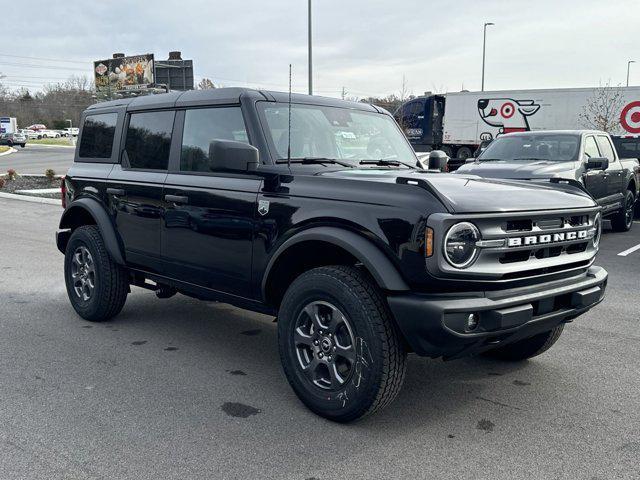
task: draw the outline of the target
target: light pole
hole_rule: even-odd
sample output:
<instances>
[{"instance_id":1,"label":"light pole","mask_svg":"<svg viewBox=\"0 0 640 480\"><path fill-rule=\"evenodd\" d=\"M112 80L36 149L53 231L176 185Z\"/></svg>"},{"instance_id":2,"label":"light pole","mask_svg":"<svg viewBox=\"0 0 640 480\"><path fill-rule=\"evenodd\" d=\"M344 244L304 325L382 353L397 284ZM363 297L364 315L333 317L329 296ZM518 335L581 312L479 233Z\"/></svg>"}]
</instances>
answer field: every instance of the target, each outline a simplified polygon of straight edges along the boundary
<instances>
[{"instance_id":1,"label":"light pole","mask_svg":"<svg viewBox=\"0 0 640 480\"><path fill-rule=\"evenodd\" d=\"M311 0L308 0L308 91L309 95L313 95L313 86L312 63L312 4Z\"/></svg>"},{"instance_id":2,"label":"light pole","mask_svg":"<svg viewBox=\"0 0 640 480\"><path fill-rule=\"evenodd\" d=\"M496 24L490 22L486 22L485 24L484 22L483 43L483 49L482 70L482 78L481 91L484 91L485 71L486 46L486 36L487 26L492 26Z\"/></svg>"},{"instance_id":3,"label":"light pole","mask_svg":"<svg viewBox=\"0 0 640 480\"><path fill-rule=\"evenodd\" d=\"M626 84L627 88L629 86L629 82L630 66L632 63L636 63L635 61L631 60L628 61L627 70L627 75Z\"/></svg>"}]
</instances>

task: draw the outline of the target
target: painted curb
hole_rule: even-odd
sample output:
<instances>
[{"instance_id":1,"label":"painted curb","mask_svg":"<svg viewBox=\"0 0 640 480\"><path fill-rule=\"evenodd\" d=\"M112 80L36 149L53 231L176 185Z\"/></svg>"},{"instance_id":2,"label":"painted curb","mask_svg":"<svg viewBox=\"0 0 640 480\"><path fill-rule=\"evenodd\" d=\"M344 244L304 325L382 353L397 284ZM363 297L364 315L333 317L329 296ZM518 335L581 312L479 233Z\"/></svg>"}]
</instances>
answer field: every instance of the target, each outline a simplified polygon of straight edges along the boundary
<instances>
[{"instance_id":1,"label":"painted curb","mask_svg":"<svg viewBox=\"0 0 640 480\"><path fill-rule=\"evenodd\" d=\"M29 202L34 203L47 204L61 206L62 203L61 200L55 199L30 196L14 194L0 192L0 198L4 198Z\"/></svg>"},{"instance_id":2,"label":"painted curb","mask_svg":"<svg viewBox=\"0 0 640 480\"><path fill-rule=\"evenodd\" d=\"M11 148L8 151L1 153L0 152L0 156L3 156L18 152L17 151L17 150L13 148Z\"/></svg>"},{"instance_id":3,"label":"painted curb","mask_svg":"<svg viewBox=\"0 0 640 480\"><path fill-rule=\"evenodd\" d=\"M67 149L71 148L75 149L77 147L74 145L55 145L43 144L31 143L27 142L27 146L24 148L28 148L30 145L34 147L38 147L59 148L67 148Z\"/></svg>"}]
</instances>

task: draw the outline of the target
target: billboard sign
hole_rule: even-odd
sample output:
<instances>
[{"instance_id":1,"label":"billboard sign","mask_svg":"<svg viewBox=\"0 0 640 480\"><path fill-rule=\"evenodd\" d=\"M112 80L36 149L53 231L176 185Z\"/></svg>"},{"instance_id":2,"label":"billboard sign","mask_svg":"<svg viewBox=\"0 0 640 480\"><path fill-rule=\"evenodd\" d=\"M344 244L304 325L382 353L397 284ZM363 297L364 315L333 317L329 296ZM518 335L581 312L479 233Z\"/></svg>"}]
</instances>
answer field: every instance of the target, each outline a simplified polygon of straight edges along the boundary
<instances>
[{"instance_id":1,"label":"billboard sign","mask_svg":"<svg viewBox=\"0 0 640 480\"><path fill-rule=\"evenodd\" d=\"M120 91L143 90L151 87L154 83L154 57L152 53L144 55L116 58L94 62L94 71L96 90L100 93L110 93Z\"/></svg>"}]
</instances>

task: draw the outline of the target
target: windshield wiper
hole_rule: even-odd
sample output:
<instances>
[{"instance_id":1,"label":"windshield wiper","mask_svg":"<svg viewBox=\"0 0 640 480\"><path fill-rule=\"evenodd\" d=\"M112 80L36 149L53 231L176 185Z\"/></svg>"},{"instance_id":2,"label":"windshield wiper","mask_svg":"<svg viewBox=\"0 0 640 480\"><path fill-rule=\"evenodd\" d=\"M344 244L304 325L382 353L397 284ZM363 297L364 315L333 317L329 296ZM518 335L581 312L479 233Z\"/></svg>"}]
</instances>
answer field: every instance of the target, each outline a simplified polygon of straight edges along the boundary
<instances>
[{"instance_id":1,"label":"windshield wiper","mask_svg":"<svg viewBox=\"0 0 640 480\"><path fill-rule=\"evenodd\" d=\"M381 159L376 160L363 160L358 163L361 165L368 165L391 166L398 166L402 165L412 169L416 167L407 163L397 160Z\"/></svg>"},{"instance_id":2,"label":"windshield wiper","mask_svg":"<svg viewBox=\"0 0 640 480\"><path fill-rule=\"evenodd\" d=\"M291 158L290 160L284 159L277 160L275 164L285 164L289 163L304 164L323 164L328 163L335 164L347 167L354 168L354 165L334 159L322 157L304 157L302 158Z\"/></svg>"}]
</instances>

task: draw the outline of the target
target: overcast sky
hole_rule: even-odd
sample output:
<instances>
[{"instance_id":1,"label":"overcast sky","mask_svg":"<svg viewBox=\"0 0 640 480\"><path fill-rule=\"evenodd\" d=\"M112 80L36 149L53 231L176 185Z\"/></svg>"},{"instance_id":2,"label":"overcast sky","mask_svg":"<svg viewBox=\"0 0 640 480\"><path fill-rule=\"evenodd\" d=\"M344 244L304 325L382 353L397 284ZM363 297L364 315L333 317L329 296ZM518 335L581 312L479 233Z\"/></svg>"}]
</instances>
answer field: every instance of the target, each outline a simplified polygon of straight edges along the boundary
<instances>
[{"instance_id":1,"label":"overcast sky","mask_svg":"<svg viewBox=\"0 0 640 480\"><path fill-rule=\"evenodd\" d=\"M314 93L338 97L343 86L350 96L384 95L398 92L405 74L410 92L476 90L480 90L483 22L493 22L497 25L489 27L487 41L486 90L593 86L606 82L625 84L627 60L636 59L639 63L631 66L631 84L640 85L640 0L529 0L525 1L331 0L313 0L314 24ZM72 74L92 75L92 61L110 57L113 52L132 54L154 53L157 59L166 59L169 50L181 50L184 58L193 59L196 78L209 77L217 84L247 86L286 91L289 62L293 65L294 91L307 92L307 0L110 1L30 1L3 8L0 50L0 73L7 76L1 82L10 87L25 86L40 87L44 81L60 81ZM12 57L6 55L75 61L79 63Z\"/></svg>"}]
</instances>

